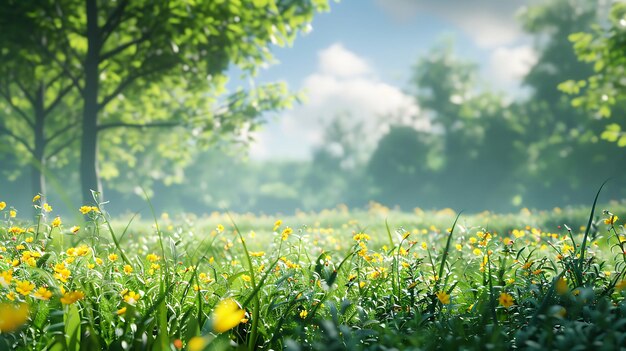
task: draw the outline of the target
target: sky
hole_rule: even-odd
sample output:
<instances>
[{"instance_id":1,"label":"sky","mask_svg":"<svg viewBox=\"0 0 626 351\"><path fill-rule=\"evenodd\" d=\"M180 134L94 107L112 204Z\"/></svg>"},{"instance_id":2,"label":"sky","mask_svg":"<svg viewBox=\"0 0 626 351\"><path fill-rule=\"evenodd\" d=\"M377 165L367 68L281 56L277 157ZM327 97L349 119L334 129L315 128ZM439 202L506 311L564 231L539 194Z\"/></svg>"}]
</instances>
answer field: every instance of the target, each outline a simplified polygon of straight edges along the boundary
<instances>
[{"instance_id":1,"label":"sky","mask_svg":"<svg viewBox=\"0 0 626 351\"><path fill-rule=\"evenodd\" d=\"M520 79L537 59L530 38L524 35L515 17L529 1L515 0L345 0L331 3L331 12L317 14L313 21L311 31L297 38L291 47L272 49L277 63L263 69L256 78L256 82L286 81L292 91L302 91L307 99L292 109L266 116L267 123L254 134L255 142L250 145L249 154L251 159L309 159L314 148L322 143L325 127L338 114L349 114L351 123L363 125L368 137L364 143L373 146L386 130L385 116L392 116L423 131L430 129L430 121L420 113L420 108L407 92L412 67L418 59L443 40L453 40L457 55L479 64L483 81L491 88L513 94L519 91Z\"/></svg>"}]
</instances>

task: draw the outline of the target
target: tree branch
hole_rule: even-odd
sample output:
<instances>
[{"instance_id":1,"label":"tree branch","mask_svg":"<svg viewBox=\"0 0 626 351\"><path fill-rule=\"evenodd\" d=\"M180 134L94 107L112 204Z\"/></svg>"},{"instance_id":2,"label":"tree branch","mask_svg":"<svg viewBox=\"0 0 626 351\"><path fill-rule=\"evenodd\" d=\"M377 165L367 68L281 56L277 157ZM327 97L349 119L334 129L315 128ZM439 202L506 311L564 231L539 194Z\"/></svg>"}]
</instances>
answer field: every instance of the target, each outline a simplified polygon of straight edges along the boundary
<instances>
[{"instance_id":1,"label":"tree branch","mask_svg":"<svg viewBox=\"0 0 626 351\"><path fill-rule=\"evenodd\" d=\"M65 142L61 144L56 148L47 156L45 156L46 161L47 160L55 156L66 148L68 147L78 139L77 137L70 137L72 138L68 138Z\"/></svg>"},{"instance_id":2,"label":"tree branch","mask_svg":"<svg viewBox=\"0 0 626 351\"><path fill-rule=\"evenodd\" d=\"M36 104L35 100L33 96L29 94L28 90L23 86L19 79L15 78L15 83L16 81L17 85L25 96L31 103L34 106Z\"/></svg>"},{"instance_id":3,"label":"tree branch","mask_svg":"<svg viewBox=\"0 0 626 351\"><path fill-rule=\"evenodd\" d=\"M28 143L25 139L15 134L4 126L0 126L0 134L4 134L9 136L11 137L20 143L33 155L35 154L34 150Z\"/></svg>"},{"instance_id":4,"label":"tree branch","mask_svg":"<svg viewBox=\"0 0 626 351\"><path fill-rule=\"evenodd\" d=\"M121 23L121 19L128 4L129 0L121 0L119 3L111 13L107 19L105 23L101 29L102 39L102 43L104 44L108 38L117 26Z\"/></svg>"},{"instance_id":5,"label":"tree branch","mask_svg":"<svg viewBox=\"0 0 626 351\"><path fill-rule=\"evenodd\" d=\"M0 90L0 93L8 103L11 107L12 109L16 111L21 118L33 129L34 129L34 123L28 116L25 112L13 103L11 94L10 93L10 89L7 84L7 92Z\"/></svg>"},{"instance_id":6,"label":"tree branch","mask_svg":"<svg viewBox=\"0 0 626 351\"><path fill-rule=\"evenodd\" d=\"M140 71L134 74L129 74L126 80L122 81L112 93L104 98L98 105L98 109L102 109L109 103L118 95L131 84L137 79L168 68L169 65L161 65L163 66L158 66L151 69L147 69L143 71Z\"/></svg>"},{"instance_id":7,"label":"tree branch","mask_svg":"<svg viewBox=\"0 0 626 351\"><path fill-rule=\"evenodd\" d=\"M55 132L49 137L45 139L45 143L47 144L65 133L70 131L76 127L80 124L79 121L75 121L75 122L68 125L62 128L61 128Z\"/></svg>"},{"instance_id":8,"label":"tree branch","mask_svg":"<svg viewBox=\"0 0 626 351\"><path fill-rule=\"evenodd\" d=\"M124 44L122 44L115 48L109 51L104 53L100 56L102 61L106 60L125 50L131 46L139 44L145 41L149 38L149 37L148 33L144 34L140 37L132 40Z\"/></svg>"},{"instance_id":9,"label":"tree branch","mask_svg":"<svg viewBox=\"0 0 626 351\"><path fill-rule=\"evenodd\" d=\"M141 124L132 123L118 122L110 122L112 123L103 124L98 126L96 130L100 131L108 129L121 127L128 128L137 128L139 129L146 128L163 127L163 128L170 127L174 127L182 124L179 122L157 122Z\"/></svg>"},{"instance_id":10,"label":"tree branch","mask_svg":"<svg viewBox=\"0 0 626 351\"><path fill-rule=\"evenodd\" d=\"M74 86L75 85L71 84L60 90L53 102L46 108L44 110L44 114L48 114L49 113L60 103L64 96L68 94Z\"/></svg>"},{"instance_id":11,"label":"tree branch","mask_svg":"<svg viewBox=\"0 0 626 351\"><path fill-rule=\"evenodd\" d=\"M79 91L82 95L83 91L83 90L79 83L78 78L74 76L65 63L60 62L60 61L49 49L49 48L42 44L41 45L48 57L51 59L60 66L64 73L69 77L73 84ZM68 56L67 51L65 54L66 58L66 62L67 62L67 58Z\"/></svg>"}]
</instances>

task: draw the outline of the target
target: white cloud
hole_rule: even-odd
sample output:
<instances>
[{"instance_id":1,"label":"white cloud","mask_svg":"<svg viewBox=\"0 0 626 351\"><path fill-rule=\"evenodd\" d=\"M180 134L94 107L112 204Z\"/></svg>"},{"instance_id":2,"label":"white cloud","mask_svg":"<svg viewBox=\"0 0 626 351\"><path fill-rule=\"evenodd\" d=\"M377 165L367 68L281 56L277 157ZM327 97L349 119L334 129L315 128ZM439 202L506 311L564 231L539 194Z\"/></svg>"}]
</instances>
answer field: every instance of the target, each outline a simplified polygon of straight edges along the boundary
<instances>
[{"instance_id":1,"label":"white cloud","mask_svg":"<svg viewBox=\"0 0 626 351\"><path fill-rule=\"evenodd\" d=\"M340 77L349 77L358 76L371 73L371 69L366 61L353 53L345 49L341 43L336 43L318 53L319 67L320 73Z\"/></svg>"},{"instance_id":2,"label":"white cloud","mask_svg":"<svg viewBox=\"0 0 626 351\"><path fill-rule=\"evenodd\" d=\"M430 126L427 119L418 118L419 109L412 97L404 93L399 88L378 80L374 71L363 58L349 51L339 44L335 44L319 53L319 69L305 78L301 86L307 98L303 104L282 114L276 122L270 124L257 136L258 142L251 147L251 157L258 158L280 157L285 158L307 158L311 156L312 147L323 143L324 129L336 115L348 113L349 117L348 126L362 126L368 137L362 142L365 151L371 151L388 126L389 119L414 126L419 129L428 130Z\"/></svg>"},{"instance_id":3,"label":"white cloud","mask_svg":"<svg viewBox=\"0 0 626 351\"><path fill-rule=\"evenodd\" d=\"M513 43L522 36L521 28L515 19L515 15L519 8L527 4L529 0L442 0L438 1L428 0L377 0L377 4L384 10L398 20L408 20L419 14L428 14L436 16L452 23L472 38L477 45L483 48L490 48Z\"/></svg>"},{"instance_id":4,"label":"white cloud","mask_svg":"<svg viewBox=\"0 0 626 351\"><path fill-rule=\"evenodd\" d=\"M490 55L487 70L487 74L496 85L501 88L508 89L516 88L521 80L538 60L537 52L530 46L524 45L510 48L506 47L500 47L493 50Z\"/></svg>"}]
</instances>

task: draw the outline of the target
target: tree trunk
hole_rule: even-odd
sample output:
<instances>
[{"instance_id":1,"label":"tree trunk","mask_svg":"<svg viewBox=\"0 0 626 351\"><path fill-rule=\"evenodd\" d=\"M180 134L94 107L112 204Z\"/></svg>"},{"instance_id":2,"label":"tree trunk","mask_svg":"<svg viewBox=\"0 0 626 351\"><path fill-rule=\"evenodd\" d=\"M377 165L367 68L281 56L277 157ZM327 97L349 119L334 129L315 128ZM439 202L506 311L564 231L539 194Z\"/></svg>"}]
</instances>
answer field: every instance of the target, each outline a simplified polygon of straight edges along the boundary
<instances>
[{"instance_id":1,"label":"tree trunk","mask_svg":"<svg viewBox=\"0 0 626 351\"><path fill-rule=\"evenodd\" d=\"M87 55L84 63L85 83L83 95L84 106L83 113L80 166L82 199L84 204L92 203L93 199L91 191L94 190L102 195L102 188L99 180L97 159L98 153L98 114L99 66L99 54L101 46L101 42L98 24L98 10L96 0L86 0L87 27L87 36L88 46Z\"/></svg>"},{"instance_id":2,"label":"tree trunk","mask_svg":"<svg viewBox=\"0 0 626 351\"><path fill-rule=\"evenodd\" d=\"M44 154L46 143L44 131L45 125L45 117L44 104L45 88L43 84L41 84L37 92L34 109L35 114L34 133L34 148L33 159L31 167L32 187L32 195L40 194L45 199L46 194L45 171L46 162Z\"/></svg>"}]
</instances>

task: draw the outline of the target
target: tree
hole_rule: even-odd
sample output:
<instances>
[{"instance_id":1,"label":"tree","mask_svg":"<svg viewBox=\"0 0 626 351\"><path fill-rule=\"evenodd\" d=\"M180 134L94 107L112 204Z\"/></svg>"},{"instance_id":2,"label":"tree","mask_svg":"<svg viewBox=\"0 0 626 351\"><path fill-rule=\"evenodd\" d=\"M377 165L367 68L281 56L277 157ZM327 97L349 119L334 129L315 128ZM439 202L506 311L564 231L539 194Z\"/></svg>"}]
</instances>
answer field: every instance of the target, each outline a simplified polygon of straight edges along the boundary
<instances>
[{"instance_id":1,"label":"tree","mask_svg":"<svg viewBox=\"0 0 626 351\"><path fill-rule=\"evenodd\" d=\"M61 71L79 93L82 104L80 166L82 195L85 202L91 199L91 189L102 192L98 165L99 143L103 133L116 129L181 128L194 131L195 136L213 136L217 134L235 134L257 122L262 112L283 107L292 100L285 98L285 87L272 83L248 92L238 91L224 99L227 71L232 64L240 67L246 75L254 75L258 66L272 59L268 46L270 42L283 45L291 42L297 33L307 27L314 12L328 8L326 0L275 1L269 0L206 1L160 0L128 1L69 0L31 1L9 0L9 7L21 2L31 9L24 14L40 28L50 29L50 40L39 43L43 54L43 67ZM156 106L152 110L168 111L150 115L143 113L139 103Z\"/></svg>"},{"instance_id":2,"label":"tree","mask_svg":"<svg viewBox=\"0 0 626 351\"><path fill-rule=\"evenodd\" d=\"M0 136L11 140L13 147L4 151L14 153L22 165L29 164L31 171L31 193L46 195L45 175L49 173L48 162L55 159L57 164L63 164L60 160L67 160L62 154L76 139L79 120L78 109L71 107L75 104L76 96L72 82L58 69L46 69L39 43L48 41L47 28L39 25L30 17L26 15L30 9L25 2L17 2L5 8L0 15L0 26L3 34L0 38L0 108L3 112L0 121Z\"/></svg>"},{"instance_id":3,"label":"tree","mask_svg":"<svg viewBox=\"0 0 626 351\"><path fill-rule=\"evenodd\" d=\"M518 103L526 133L524 142L529 152L528 178L534 181L527 186L534 189L538 203L547 204L546 200L552 199L554 205L564 202L575 203L583 202L585 193L581 190L586 189L589 184L599 183L606 177L623 173L624 158L623 154L615 154L614 146L598 138L604 128L604 121L589 117L589 112L572 107L569 97L559 90L559 84L569 80L578 82L593 74L594 67L591 63L578 60L575 49L570 40L571 34L589 30L600 21L599 15L606 11L603 4L582 0L559 0L531 6L520 18L526 31L536 39L535 49L538 53L538 61L531 69L524 81L532 92L530 100Z\"/></svg>"},{"instance_id":4,"label":"tree","mask_svg":"<svg viewBox=\"0 0 626 351\"><path fill-rule=\"evenodd\" d=\"M609 14L609 25L604 27L594 26L593 32L579 32L571 34L569 38L573 43L573 47L577 56L580 61L589 64L593 64L593 72L583 79L569 79L558 86L561 90L572 95L578 95L571 100L573 107L592 112L601 118L608 118L614 116L618 119L617 123L608 124L600 137L610 142L616 142L619 147L626 147L626 135L624 131L624 111L623 104L626 100L626 84L625 80L626 68L626 3L615 2Z\"/></svg>"}]
</instances>

